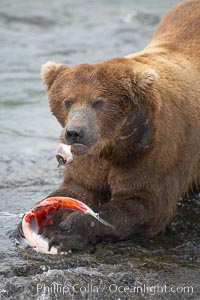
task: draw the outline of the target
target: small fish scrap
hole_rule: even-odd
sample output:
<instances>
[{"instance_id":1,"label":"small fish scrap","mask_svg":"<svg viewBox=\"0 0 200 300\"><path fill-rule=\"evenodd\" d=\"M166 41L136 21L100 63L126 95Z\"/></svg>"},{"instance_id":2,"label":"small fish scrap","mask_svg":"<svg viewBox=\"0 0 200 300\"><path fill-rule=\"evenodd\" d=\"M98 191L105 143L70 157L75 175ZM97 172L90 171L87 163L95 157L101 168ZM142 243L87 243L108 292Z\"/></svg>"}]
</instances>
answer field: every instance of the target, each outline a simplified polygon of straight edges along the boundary
<instances>
[{"instance_id":1,"label":"small fish scrap","mask_svg":"<svg viewBox=\"0 0 200 300\"><path fill-rule=\"evenodd\" d=\"M68 164L72 162L73 160L73 156L71 150L71 145L67 145L63 143L60 143L56 151L56 158L58 162L58 167L62 165Z\"/></svg>"}]
</instances>

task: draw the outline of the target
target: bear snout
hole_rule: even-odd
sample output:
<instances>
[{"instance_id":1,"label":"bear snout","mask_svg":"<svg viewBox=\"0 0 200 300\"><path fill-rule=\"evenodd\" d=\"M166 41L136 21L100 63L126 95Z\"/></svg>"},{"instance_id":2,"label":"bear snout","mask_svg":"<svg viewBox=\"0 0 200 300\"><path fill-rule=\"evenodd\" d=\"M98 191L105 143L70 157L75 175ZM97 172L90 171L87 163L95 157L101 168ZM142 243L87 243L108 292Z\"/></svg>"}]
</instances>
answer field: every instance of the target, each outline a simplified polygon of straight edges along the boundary
<instances>
[{"instance_id":1,"label":"bear snout","mask_svg":"<svg viewBox=\"0 0 200 300\"><path fill-rule=\"evenodd\" d=\"M84 141L85 132L84 128L81 127L76 125L70 124L72 125L67 126L65 133L65 138L68 143L68 144L79 143L83 143Z\"/></svg>"},{"instance_id":2,"label":"bear snout","mask_svg":"<svg viewBox=\"0 0 200 300\"><path fill-rule=\"evenodd\" d=\"M94 115L89 112L91 111L85 108L75 107L70 111L70 112L68 116L68 120L62 134L67 144L72 145L75 150L75 144L84 145L82 146L87 146L88 149L94 146L98 142L100 135L99 129L96 124L96 120Z\"/></svg>"}]
</instances>

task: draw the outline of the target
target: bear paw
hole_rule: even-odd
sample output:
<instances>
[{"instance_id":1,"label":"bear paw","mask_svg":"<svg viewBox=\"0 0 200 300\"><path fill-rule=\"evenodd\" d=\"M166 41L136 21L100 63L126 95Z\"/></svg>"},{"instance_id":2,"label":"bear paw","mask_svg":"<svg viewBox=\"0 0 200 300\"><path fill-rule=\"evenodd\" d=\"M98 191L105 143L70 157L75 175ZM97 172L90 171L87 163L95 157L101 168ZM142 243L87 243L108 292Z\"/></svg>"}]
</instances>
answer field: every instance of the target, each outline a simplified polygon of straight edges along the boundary
<instances>
[{"instance_id":1,"label":"bear paw","mask_svg":"<svg viewBox=\"0 0 200 300\"><path fill-rule=\"evenodd\" d=\"M80 250L84 248L87 244L95 242L96 237L98 232L98 228L100 223L91 216L80 212L72 212L63 222L59 223L56 227L52 228L51 226L47 226L42 229L42 235L49 240L49 250L54 246L58 248L58 253L59 253L71 250Z\"/></svg>"}]
</instances>

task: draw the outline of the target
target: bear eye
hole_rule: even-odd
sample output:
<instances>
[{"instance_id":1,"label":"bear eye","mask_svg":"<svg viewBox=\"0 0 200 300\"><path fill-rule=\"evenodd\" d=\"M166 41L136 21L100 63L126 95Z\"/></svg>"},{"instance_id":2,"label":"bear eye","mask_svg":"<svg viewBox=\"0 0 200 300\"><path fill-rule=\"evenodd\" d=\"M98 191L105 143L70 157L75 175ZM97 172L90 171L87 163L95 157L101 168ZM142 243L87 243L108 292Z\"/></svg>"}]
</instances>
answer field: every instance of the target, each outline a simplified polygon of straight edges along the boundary
<instances>
[{"instance_id":1,"label":"bear eye","mask_svg":"<svg viewBox=\"0 0 200 300\"><path fill-rule=\"evenodd\" d=\"M92 108L97 111L100 111L102 108L104 103L104 99L101 97L97 97L92 103Z\"/></svg>"},{"instance_id":2,"label":"bear eye","mask_svg":"<svg viewBox=\"0 0 200 300\"><path fill-rule=\"evenodd\" d=\"M68 109L73 105L74 101L73 99L69 98L65 98L64 101L65 108Z\"/></svg>"}]
</instances>

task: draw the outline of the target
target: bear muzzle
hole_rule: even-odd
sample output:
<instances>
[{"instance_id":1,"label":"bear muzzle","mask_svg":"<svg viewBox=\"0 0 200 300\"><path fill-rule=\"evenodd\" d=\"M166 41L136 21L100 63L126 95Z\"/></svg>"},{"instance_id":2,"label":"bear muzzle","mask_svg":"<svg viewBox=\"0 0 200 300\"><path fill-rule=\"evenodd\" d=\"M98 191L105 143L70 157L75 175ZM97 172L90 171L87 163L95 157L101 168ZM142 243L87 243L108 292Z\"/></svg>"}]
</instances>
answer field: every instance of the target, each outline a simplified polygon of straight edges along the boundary
<instances>
[{"instance_id":1,"label":"bear muzzle","mask_svg":"<svg viewBox=\"0 0 200 300\"><path fill-rule=\"evenodd\" d=\"M66 141L70 144L77 143L82 143L84 140L85 130L79 126L75 125L71 124L73 125L69 125L66 129L65 133L65 137Z\"/></svg>"},{"instance_id":2,"label":"bear muzzle","mask_svg":"<svg viewBox=\"0 0 200 300\"><path fill-rule=\"evenodd\" d=\"M97 128L94 116L86 109L80 108L76 108L70 112L66 126L63 131L63 137L67 144L72 146L71 148L73 153L76 154L81 154L86 152L98 142L100 136L99 129Z\"/></svg>"}]
</instances>

